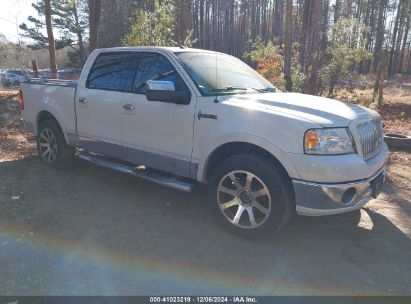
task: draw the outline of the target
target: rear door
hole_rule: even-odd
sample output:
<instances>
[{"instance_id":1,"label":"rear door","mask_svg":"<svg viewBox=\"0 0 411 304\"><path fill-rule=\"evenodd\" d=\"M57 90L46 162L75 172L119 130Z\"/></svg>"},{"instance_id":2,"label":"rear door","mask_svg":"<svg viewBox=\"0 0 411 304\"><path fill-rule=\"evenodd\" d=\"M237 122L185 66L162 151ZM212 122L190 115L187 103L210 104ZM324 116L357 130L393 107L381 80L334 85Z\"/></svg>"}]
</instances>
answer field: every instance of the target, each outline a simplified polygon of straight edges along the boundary
<instances>
[{"instance_id":1,"label":"rear door","mask_svg":"<svg viewBox=\"0 0 411 304\"><path fill-rule=\"evenodd\" d=\"M122 150L121 146L122 138L122 122L123 118L122 105L122 99L125 92L130 92L135 70L135 52L104 52L99 54L95 60L85 81L80 81L76 95L77 132L79 139L79 146L89 151L102 153L106 155L115 157L122 158Z\"/></svg>"}]
</instances>

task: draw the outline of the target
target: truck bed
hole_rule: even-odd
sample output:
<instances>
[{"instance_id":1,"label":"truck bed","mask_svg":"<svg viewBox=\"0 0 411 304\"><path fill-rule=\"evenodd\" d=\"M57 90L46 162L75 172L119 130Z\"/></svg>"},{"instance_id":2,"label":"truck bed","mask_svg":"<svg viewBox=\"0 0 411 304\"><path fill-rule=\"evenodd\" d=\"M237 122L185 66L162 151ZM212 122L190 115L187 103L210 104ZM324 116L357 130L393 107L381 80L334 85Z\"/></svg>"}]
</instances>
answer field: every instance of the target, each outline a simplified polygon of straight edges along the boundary
<instances>
[{"instance_id":1,"label":"truck bed","mask_svg":"<svg viewBox=\"0 0 411 304\"><path fill-rule=\"evenodd\" d=\"M74 80L42 79L34 78L22 83L21 89L23 94L24 104L24 109L22 112L22 117L26 128L36 134L37 132L37 123L41 116L48 112L53 114L58 120L63 130L65 130L65 135L76 133L76 123L74 102L78 81Z\"/></svg>"}]
</instances>

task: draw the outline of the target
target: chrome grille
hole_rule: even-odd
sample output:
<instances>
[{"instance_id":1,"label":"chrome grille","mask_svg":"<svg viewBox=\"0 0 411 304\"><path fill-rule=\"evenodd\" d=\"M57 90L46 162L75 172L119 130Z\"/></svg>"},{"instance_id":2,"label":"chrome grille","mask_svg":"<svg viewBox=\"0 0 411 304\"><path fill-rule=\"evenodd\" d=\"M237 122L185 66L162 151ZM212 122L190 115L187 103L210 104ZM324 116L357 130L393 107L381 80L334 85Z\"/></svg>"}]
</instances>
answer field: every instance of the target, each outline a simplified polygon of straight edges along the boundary
<instances>
[{"instance_id":1,"label":"chrome grille","mask_svg":"<svg viewBox=\"0 0 411 304\"><path fill-rule=\"evenodd\" d=\"M383 137L383 129L381 119L378 118L364 122L358 124L356 128L360 143L362 152L362 156L367 159L371 157L377 153L380 149L382 143Z\"/></svg>"}]
</instances>

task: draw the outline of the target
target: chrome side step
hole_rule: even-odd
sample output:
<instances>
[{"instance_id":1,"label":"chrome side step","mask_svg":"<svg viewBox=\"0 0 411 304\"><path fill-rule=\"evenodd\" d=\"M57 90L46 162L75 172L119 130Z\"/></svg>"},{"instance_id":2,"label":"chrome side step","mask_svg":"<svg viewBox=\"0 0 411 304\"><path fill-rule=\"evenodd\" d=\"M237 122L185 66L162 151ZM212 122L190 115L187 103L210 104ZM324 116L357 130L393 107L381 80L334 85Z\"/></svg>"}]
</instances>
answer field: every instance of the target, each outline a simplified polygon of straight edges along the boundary
<instances>
[{"instance_id":1,"label":"chrome side step","mask_svg":"<svg viewBox=\"0 0 411 304\"><path fill-rule=\"evenodd\" d=\"M166 174L162 174L158 171L154 171L142 169L138 169L130 165L125 164L111 160L95 155L83 152L82 152L77 155L81 159L95 164L100 166L120 172L125 173L129 175L141 178L145 180L177 190L185 192L191 192L194 186L194 184L181 180L174 176L169 176Z\"/></svg>"}]
</instances>

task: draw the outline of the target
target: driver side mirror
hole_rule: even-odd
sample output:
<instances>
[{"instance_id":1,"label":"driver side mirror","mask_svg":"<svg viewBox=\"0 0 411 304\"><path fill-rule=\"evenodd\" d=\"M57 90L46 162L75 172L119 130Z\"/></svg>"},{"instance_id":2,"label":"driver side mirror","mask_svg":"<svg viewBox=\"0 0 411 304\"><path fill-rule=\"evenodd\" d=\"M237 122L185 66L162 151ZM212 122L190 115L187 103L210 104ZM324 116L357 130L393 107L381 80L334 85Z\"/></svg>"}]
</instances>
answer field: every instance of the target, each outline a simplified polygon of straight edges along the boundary
<instances>
[{"instance_id":1,"label":"driver side mirror","mask_svg":"<svg viewBox=\"0 0 411 304\"><path fill-rule=\"evenodd\" d=\"M173 82L169 81L149 80L146 84L146 96L147 100L152 101L165 102L169 103L182 104L186 105L190 103L191 97L191 93L188 91L175 91L175 87Z\"/></svg>"}]
</instances>

